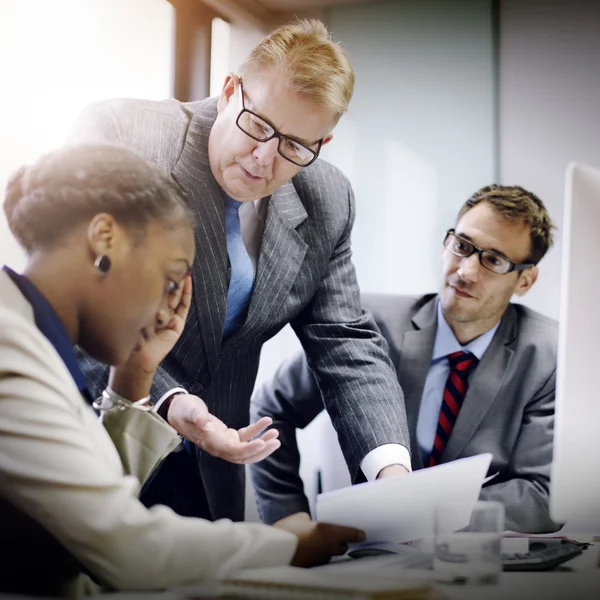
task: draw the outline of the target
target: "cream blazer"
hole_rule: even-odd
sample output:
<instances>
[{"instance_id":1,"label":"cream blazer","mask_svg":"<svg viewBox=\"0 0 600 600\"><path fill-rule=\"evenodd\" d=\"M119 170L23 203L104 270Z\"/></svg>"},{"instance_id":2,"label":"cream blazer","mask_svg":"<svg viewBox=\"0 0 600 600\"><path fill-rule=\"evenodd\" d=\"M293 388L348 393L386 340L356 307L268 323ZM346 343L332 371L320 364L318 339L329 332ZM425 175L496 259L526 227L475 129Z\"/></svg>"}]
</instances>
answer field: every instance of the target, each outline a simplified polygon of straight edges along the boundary
<instances>
[{"instance_id":1,"label":"cream blazer","mask_svg":"<svg viewBox=\"0 0 600 600\"><path fill-rule=\"evenodd\" d=\"M52 345L36 327L31 306L7 275L0 271L0 495L39 523L61 543L107 588L130 590L148 590L197 584L224 576L239 568L287 565L296 549L296 537L292 534L262 525L221 520L216 522L180 517L167 507L159 506L147 509L137 500L141 482L179 442L176 432L153 413L132 409L107 414L103 425L81 396L69 372Z\"/></svg>"}]
</instances>

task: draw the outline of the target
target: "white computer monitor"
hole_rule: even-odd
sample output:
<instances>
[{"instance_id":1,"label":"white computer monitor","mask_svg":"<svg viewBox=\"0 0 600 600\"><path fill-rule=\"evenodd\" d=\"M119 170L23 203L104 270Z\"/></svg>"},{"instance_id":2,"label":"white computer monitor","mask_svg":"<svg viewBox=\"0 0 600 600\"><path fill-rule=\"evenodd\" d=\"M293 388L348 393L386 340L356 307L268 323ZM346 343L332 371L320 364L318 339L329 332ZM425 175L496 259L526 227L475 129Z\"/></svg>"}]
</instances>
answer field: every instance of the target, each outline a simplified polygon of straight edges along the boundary
<instances>
[{"instance_id":1,"label":"white computer monitor","mask_svg":"<svg viewBox=\"0 0 600 600\"><path fill-rule=\"evenodd\" d=\"M572 163L567 167L563 224L561 234L563 242L560 301L555 429L550 501L551 515L556 522L567 522L566 529L573 532L600 533L600 170L584 164Z\"/></svg>"}]
</instances>

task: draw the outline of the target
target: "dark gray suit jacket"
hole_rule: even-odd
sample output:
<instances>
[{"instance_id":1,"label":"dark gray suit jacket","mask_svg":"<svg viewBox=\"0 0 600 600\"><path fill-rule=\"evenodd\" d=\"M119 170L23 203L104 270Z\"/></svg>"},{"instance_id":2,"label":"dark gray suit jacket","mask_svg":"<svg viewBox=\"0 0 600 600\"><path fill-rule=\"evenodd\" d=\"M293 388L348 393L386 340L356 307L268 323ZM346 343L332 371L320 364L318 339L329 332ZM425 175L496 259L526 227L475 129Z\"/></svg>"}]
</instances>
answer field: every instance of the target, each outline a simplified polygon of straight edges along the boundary
<instances>
[{"instance_id":1,"label":"dark gray suit jacket","mask_svg":"<svg viewBox=\"0 0 600 600\"><path fill-rule=\"evenodd\" d=\"M186 104L175 101L110 100L93 106L81 115L71 141L111 141L132 148L173 177L190 193L197 211L196 258L192 272L194 300L183 335L157 375L153 392L153 399L177 385L203 398L211 412L235 429L249 422L249 407L262 345L290 321L302 344L340 436L342 448L354 481L360 479L360 460L375 447L388 442L409 445L403 396L388 355L386 344L370 315L362 312L351 252L350 236L355 216L354 197L349 183L339 170L319 159L270 196L258 260L255 284L245 324L222 344L228 282L228 265L222 191L211 174L208 156L208 136L217 114L215 98ZM197 451L197 458L212 518L241 519L244 515L244 468ZM92 392L96 397L106 384L106 371L88 362L83 365L90 382Z\"/></svg>"},{"instance_id":2,"label":"dark gray suit jacket","mask_svg":"<svg viewBox=\"0 0 600 600\"><path fill-rule=\"evenodd\" d=\"M506 529L527 532L555 531L558 527L550 518L548 510L550 465L552 457L557 333L557 323L521 305L510 304L491 343L472 376L466 397L442 457L443 462L487 452L493 455L490 474L499 473L481 492L481 499L502 501L506 508ZM273 456L251 468L261 516L269 523L297 511L309 511L298 472L299 458L294 431L311 422L323 408L312 374L303 356L299 355L280 368L273 382L265 385L255 393L252 403L253 416L271 415L279 431L282 447ZM371 311L389 345L391 358L404 391L411 443L413 469L423 468L416 432L420 404L433 350L437 324L435 294L419 298L379 295L364 295L363 306Z\"/></svg>"}]
</instances>

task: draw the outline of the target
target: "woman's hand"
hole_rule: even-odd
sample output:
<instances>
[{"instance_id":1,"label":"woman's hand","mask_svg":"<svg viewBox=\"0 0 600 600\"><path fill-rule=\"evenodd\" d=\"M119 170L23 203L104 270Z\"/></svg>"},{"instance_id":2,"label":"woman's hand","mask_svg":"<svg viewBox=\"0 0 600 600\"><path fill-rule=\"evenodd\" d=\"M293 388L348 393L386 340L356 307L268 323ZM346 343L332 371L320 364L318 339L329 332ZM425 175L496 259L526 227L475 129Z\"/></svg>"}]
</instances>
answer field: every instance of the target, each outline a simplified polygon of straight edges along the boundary
<instances>
[{"instance_id":1,"label":"woman's hand","mask_svg":"<svg viewBox=\"0 0 600 600\"><path fill-rule=\"evenodd\" d=\"M183 331L188 313L191 305L192 293L191 275L188 275L179 287L170 294L168 300L168 308L160 310L156 318L156 326L154 331L147 332L146 339L141 340L126 362L111 369L109 384L114 391L128 399L134 401L149 395L153 377L161 362L172 349Z\"/></svg>"},{"instance_id":2,"label":"woman's hand","mask_svg":"<svg viewBox=\"0 0 600 600\"><path fill-rule=\"evenodd\" d=\"M309 567L327 563L332 556L343 555L347 551L349 543L357 543L365 540L365 535L363 531L349 527L313 521L308 513L296 513L276 522L273 526L293 533L298 537L298 544L290 565L301 567Z\"/></svg>"}]
</instances>

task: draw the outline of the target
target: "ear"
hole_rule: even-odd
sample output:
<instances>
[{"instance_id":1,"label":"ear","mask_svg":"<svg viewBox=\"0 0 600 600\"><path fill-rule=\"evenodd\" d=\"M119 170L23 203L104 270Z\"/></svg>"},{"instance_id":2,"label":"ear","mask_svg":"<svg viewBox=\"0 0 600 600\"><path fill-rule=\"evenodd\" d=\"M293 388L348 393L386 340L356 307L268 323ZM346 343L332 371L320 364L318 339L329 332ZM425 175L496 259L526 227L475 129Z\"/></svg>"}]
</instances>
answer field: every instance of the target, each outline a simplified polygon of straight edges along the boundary
<instances>
[{"instance_id":1,"label":"ear","mask_svg":"<svg viewBox=\"0 0 600 600\"><path fill-rule=\"evenodd\" d=\"M234 72L230 72L225 78L222 90L219 99L217 106L218 112L220 113L226 109L233 97L237 88L239 87L240 79Z\"/></svg>"},{"instance_id":2,"label":"ear","mask_svg":"<svg viewBox=\"0 0 600 600\"><path fill-rule=\"evenodd\" d=\"M89 222L87 230L87 236L91 254L94 261L97 256L105 255L109 256L115 253L123 243L123 234L121 229L112 215L105 213L99 213Z\"/></svg>"},{"instance_id":3,"label":"ear","mask_svg":"<svg viewBox=\"0 0 600 600\"><path fill-rule=\"evenodd\" d=\"M329 134L329 135L325 137L323 141L321 146L323 146L329 143L333 138L334 137L332 133Z\"/></svg>"},{"instance_id":4,"label":"ear","mask_svg":"<svg viewBox=\"0 0 600 600\"><path fill-rule=\"evenodd\" d=\"M537 266L530 267L532 268L524 270L518 280L514 293L518 296L522 296L527 293L534 284L538 278L539 270Z\"/></svg>"}]
</instances>

